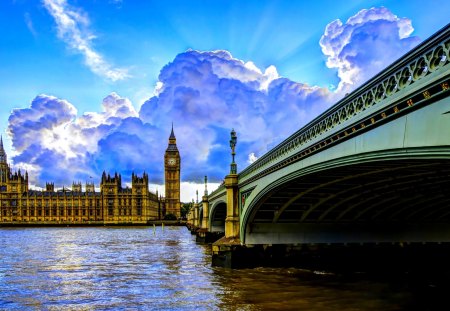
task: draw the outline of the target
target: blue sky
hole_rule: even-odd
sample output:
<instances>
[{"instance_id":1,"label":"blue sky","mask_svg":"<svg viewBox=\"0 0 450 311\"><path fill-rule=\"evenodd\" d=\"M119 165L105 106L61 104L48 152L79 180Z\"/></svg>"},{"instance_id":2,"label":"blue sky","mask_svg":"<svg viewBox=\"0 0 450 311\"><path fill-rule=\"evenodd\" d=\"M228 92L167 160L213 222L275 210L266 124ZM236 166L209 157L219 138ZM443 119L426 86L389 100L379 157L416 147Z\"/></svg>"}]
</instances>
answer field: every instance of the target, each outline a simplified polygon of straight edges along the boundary
<instances>
[{"instance_id":1,"label":"blue sky","mask_svg":"<svg viewBox=\"0 0 450 311\"><path fill-rule=\"evenodd\" d=\"M344 93L352 90L390 63L449 22L450 4L442 1L428 1L425 9L423 1L208 1L163 1L1 0L0 5L0 129L3 134L7 151L16 168L28 169L34 185L40 186L47 181L55 181L58 186L69 185L74 179L83 181L92 176L98 180L102 170L122 172L125 178L134 170L138 173L147 170L154 188L162 189L162 161L172 120L183 159L182 178L187 183L182 200L191 198L195 185L205 174L218 183L229 168L228 132L234 127L238 134L238 168L241 169L331 105ZM349 64L348 55L357 55Z\"/></svg>"}]
</instances>

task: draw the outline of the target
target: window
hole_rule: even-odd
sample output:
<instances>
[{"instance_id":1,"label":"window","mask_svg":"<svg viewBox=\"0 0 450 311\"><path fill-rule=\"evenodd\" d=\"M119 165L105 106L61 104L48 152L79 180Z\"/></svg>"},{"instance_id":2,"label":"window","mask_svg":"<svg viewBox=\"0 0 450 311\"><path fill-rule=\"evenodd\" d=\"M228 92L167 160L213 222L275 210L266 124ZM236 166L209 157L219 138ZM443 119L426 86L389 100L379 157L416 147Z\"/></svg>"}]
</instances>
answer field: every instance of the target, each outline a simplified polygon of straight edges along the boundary
<instances>
[{"instance_id":1,"label":"window","mask_svg":"<svg viewBox=\"0 0 450 311\"><path fill-rule=\"evenodd\" d=\"M114 212L113 214L114 211L113 210L113 205L114 201L113 199L109 199L108 202L108 214L109 216L113 216Z\"/></svg>"}]
</instances>

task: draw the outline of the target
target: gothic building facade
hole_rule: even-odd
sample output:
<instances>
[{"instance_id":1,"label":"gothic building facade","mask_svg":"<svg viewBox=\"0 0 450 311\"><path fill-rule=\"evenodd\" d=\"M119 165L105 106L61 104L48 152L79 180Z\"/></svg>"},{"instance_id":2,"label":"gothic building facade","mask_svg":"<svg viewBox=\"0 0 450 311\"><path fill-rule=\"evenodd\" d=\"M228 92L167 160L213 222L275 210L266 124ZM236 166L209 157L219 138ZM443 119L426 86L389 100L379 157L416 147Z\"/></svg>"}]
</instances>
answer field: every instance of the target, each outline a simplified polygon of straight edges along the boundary
<instances>
[{"instance_id":1,"label":"gothic building facade","mask_svg":"<svg viewBox=\"0 0 450 311\"><path fill-rule=\"evenodd\" d=\"M180 217L180 159L176 144L173 127L165 157L166 194L165 198L149 191L149 176L144 172L142 176L132 174L131 181L131 187L122 187L122 176L116 173L112 176L103 172L99 191L92 182L87 182L83 190L82 183L73 183L72 189L64 188L55 191L54 183L46 183L45 190L29 190L28 173L23 174L21 171L13 172L7 160L7 156L3 147L3 142L0 137L0 225L11 224L52 224L56 225L85 224L97 225L118 224L145 224L149 221L163 218L166 213L172 213Z\"/></svg>"}]
</instances>

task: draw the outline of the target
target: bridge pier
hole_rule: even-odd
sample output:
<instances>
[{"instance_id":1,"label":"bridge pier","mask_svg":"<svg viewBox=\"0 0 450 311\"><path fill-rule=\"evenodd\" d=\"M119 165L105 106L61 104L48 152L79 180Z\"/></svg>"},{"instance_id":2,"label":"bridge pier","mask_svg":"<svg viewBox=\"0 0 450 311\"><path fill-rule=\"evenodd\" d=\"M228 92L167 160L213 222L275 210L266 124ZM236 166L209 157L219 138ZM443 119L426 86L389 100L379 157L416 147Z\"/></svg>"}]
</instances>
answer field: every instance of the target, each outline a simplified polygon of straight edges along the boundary
<instances>
[{"instance_id":1,"label":"bridge pier","mask_svg":"<svg viewBox=\"0 0 450 311\"><path fill-rule=\"evenodd\" d=\"M225 221L225 238L230 239L239 239L240 229L239 211L238 198L238 174L230 174L225 177L225 183L227 202L227 215Z\"/></svg>"},{"instance_id":2,"label":"bridge pier","mask_svg":"<svg viewBox=\"0 0 450 311\"><path fill-rule=\"evenodd\" d=\"M201 243L208 243L209 237L210 236L208 231L209 209L209 204L207 195L203 195L202 199L203 217L200 224L199 228L196 232L196 242Z\"/></svg>"},{"instance_id":3,"label":"bridge pier","mask_svg":"<svg viewBox=\"0 0 450 311\"><path fill-rule=\"evenodd\" d=\"M198 203L196 203L192 202L193 205L190 212L189 211L188 217L187 226L190 231L192 235L196 234L196 233L200 226L199 223L199 210Z\"/></svg>"},{"instance_id":4,"label":"bridge pier","mask_svg":"<svg viewBox=\"0 0 450 311\"><path fill-rule=\"evenodd\" d=\"M206 244L210 244L215 242L221 238L222 236L223 238L223 234L216 232L210 232L207 230L201 228L197 230L196 235L196 241L197 243Z\"/></svg>"},{"instance_id":5,"label":"bridge pier","mask_svg":"<svg viewBox=\"0 0 450 311\"><path fill-rule=\"evenodd\" d=\"M240 235L240 224L238 198L238 174L230 174L225 177L225 183L227 203L227 210L225 222L225 236L212 244L212 265L231 268L240 267L243 263L249 252L247 247L241 245L239 237Z\"/></svg>"},{"instance_id":6,"label":"bridge pier","mask_svg":"<svg viewBox=\"0 0 450 311\"><path fill-rule=\"evenodd\" d=\"M212 265L229 268L281 267L294 267L312 270L336 272L355 272L380 273L388 274L410 272L447 270L450 259L450 243L371 243L361 244L357 243L347 244L316 244L286 245L281 244L273 245L243 245L230 243L222 245L214 242L213 249Z\"/></svg>"},{"instance_id":7,"label":"bridge pier","mask_svg":"<svg viewBox=\"0 0 450 311\"><path fill-rule=\"evenodd\" d=\"M210 232L209 223L209 203L208 198L206 193L202 198L203 217L199 228L195 231L196 235L196 242L209 244L214 242L218 240L218 239L222 237L222 234L215 232Z\"/></svg>"}]
</instances>

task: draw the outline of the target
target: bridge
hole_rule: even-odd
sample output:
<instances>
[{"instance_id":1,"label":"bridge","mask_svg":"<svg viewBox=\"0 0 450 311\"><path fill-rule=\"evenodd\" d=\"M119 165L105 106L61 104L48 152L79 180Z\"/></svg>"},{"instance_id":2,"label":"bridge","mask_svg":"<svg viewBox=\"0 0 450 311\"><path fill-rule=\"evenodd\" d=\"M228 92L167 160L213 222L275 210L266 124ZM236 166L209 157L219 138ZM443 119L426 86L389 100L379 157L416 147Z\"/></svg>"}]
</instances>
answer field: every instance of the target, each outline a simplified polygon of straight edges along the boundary
<instances>
[{"instance_id":1,"label":"bridge","mask_svg":"<svg viewBox=\"0 0 450 311\"><path fill-rule=\"evenodd\" d=\"M224 237L213 244L213 257L226 257L226 263L240 249L256 246L291 245L313 245L401 243L450 243L450 24L449 24L310 122L242 171L237 173L234 155L235 138L230 140L233 156L230 172L221 186L210 194L206 190L201 202L196 203L189 216L188 223L197 230L198 238L207 240L208 234L223 232Z\"/></svg>"}]
</instances>

